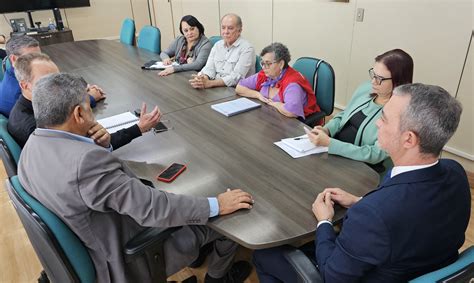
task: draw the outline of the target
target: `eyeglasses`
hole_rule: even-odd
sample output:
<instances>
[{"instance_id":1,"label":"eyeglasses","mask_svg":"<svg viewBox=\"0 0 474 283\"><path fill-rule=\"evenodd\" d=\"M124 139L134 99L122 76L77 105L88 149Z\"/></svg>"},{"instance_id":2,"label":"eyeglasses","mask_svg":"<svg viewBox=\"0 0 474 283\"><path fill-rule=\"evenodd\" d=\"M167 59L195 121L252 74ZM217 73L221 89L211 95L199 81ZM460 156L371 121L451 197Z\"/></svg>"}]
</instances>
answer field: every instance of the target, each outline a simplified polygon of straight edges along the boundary
<instances>
[{"instance_id":1,"label":"eyeglasses","mask_svg":"<svg viewBox=\"0 0 474 283\"><path fill-rule=\"evenodd\" d=\"M274 63L278 63L276 61L268 62L261 61L260 64L261 67L263 68L267 68L271 67Z\"/></svg>"},{"instance_id":2,"label":"eyeglasses","mask_svg":"<svg viewBox=\"0 0 474 283\"><path fill-rule=\"evenodd\" d=\"M375 82L379 85L381 85L383 81L387 80L391 80L393 78L385 78L381 76L375 74L374 69L372 68L368 70L370 79L373 80L375 79Z\"/></svg>"}]
</instances>

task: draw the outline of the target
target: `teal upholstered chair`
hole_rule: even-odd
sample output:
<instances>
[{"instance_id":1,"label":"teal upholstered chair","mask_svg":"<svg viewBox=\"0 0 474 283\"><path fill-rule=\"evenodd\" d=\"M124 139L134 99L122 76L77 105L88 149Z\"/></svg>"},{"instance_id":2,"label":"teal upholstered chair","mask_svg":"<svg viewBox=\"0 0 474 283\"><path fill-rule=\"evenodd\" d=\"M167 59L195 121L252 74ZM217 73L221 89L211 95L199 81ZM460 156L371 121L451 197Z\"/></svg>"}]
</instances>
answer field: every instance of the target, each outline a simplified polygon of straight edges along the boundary
<instances>
[{"instance_id":1,"label":"teal upholstered chair","mask_svg":"<svg viewBox=\"0 0 474 283\"><path fill-rule=\"evenodd\" d=\"M0 71L0 82L2 81L5 73L7 69L11 68L11 63L8 56L3 59L1 64L2 64Z\"/></svg>"},{"instance_id":2,"label":"teal upholstered chair","mask_svg":"<svg viewBox=\"0 0 474 283\"><path fill-rule=\"evenodd\" d=\"M293 68L302 73L312 86L316 96L317 102L321 109L321 112L316 113L306 118L303 122L312 127L327 116L331 115L334 108L335 86L335 76L334 71L330 64L320 59L308 57L301 57L294 62Z\"/></svg>"},{"instance_id":3,"label":"teal upholstered chair","mask_svg":"<svg viewBox=\"0 0 474 283\"><path fill-rule=\"evenodd\" d=\"M380 167L382 167L380 171L377 170L373 168L379 175L379 180L381 184L383 180L388 171L392 169L394 165L392 159L389 157L383 161L381 165L383 165Z\"/></svg>"},{"instance_id":4,"label":"teal upholstered chair","mask_svg":"<svg viewBox=\"0 0 474 283\"><path fill-rule=\"evenodd\" d=\"M144 26L140 31L137 41L137 47L142 48L158 54L161 52L161 34L160 30L156 27L150 26Z\"/></svg>"},{"instance_id":5,"label":"teal upholstered chair","mask_svg":"<svg viewBox=\"0 0 474 283\"><path fill-rule=\"evenodd\" d=\"M256 57L255 70L257 74L260 70L261 71L262 68L260 64L261 60L261 57L257 55L256 54Z\"/></svg>"},{"instance_id":6,"label":"teal upholstered chair","mask_svg":"<svg viewBox=\"0 0 474 283\"><path fill-rule=\"evenodd\" d=\"M222 37L220 36L212 36L208 38L211 43L213 47L215 44L216 43L222 39Z\"/></svg>"},{"instance_id":7,"label":"teal upholstered chair","mask_svg":"<svg viewBox=\"0 0 474 283\"><path fill-rule=\"evenodd\" d=\"M21 151L20 147L10 134L7 129L8 119L4 116L0 114L0 138L8 149L10 154L14 161L15 167L18 163Z\"/></svg>"},{"instance_id":8,"label":"teal upholstered chair","mask_svg":"<svg viewBox=\"0 0 474 283\"><path fill-rule=\"evenodd\" d=\"M6 72L6 70L10 69L12 65L11 66L11 61L10 61L8 56L4 58L2 62L2 71L5 72Z\"/></svg>"},{"instance_id":9,"label":"teal upholstered chair","mask_svg":"<svg viewBox=\"0 0 474 283\"><path fill-rule=\"evenodd\" d=\"M25 191L19 181L17 176L11 177L11 185L7 186L8 192L22 223L46 273L51 282L96 282L95 268L87 250L80 240L64 223L64 222Z\"/></svg>"},{"instance_id":10,"label":"teal upholstered chair","mask_svg":"<svg viewBox=\"0 0 474 283\"><path fill-rule=\"evenodd\" d=\"M135 21L129 18L127 18L123 21L120 34L120 42L126 44L130 45L134 45L135 37Z\"/></svg>"},{"instance_id":11,"label":"teal upholstered chair","mask_svg":"<svg viewBox=\"0 0 474 283\"><path fill-rule=\"evenodd\" d=\"M449 277L453 280L448 282L470 282L474 277L474 246L472 246L467 249L461 253L457 261L445 267L440 269L416 278L408 282L411 283L418 283L441 282L445 282Z\"/></svg>"},{"instance_id":12,"label":"teal upholstered chair","mask_svg":"<svg viewBox=\"0 0 474 283\"><path fill-rule=\"evenodd\" d=\"M83 243L67 225L57 216L24 190L17 176L13 176L7 186L8 193L13 203L22 223L46 273L41 275L43 281L48 278L51 282L82 283L96 282L96 274L94 266L87 249ZM151 270L154 282L166 282L166 277L163 247L164 241L175 231L181 227L171 228L147 228L132 239L126 244L123 250L124 256L128 262L138 255L145 255L149 266L154 266Z\"/></svg>"}]
</instances>

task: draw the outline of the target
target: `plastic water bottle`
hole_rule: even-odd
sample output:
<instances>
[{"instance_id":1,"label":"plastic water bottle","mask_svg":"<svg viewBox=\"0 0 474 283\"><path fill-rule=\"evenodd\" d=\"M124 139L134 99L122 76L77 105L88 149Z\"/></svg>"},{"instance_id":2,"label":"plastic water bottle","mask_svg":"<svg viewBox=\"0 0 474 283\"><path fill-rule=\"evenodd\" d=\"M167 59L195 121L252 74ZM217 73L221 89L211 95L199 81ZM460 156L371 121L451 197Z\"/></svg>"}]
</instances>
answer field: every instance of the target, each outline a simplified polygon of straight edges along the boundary
<instances>
[{"instance_id":1,"label":"plastic water bottle","mask_svg":"<svg viewBox=\"0 0 474 283\"><path fill-rule=\"evenodd\" d=\"M49 18L48 30L51 31L57 30L56 29L56 27L51 18Z\"/></svg>"}]
</instances>

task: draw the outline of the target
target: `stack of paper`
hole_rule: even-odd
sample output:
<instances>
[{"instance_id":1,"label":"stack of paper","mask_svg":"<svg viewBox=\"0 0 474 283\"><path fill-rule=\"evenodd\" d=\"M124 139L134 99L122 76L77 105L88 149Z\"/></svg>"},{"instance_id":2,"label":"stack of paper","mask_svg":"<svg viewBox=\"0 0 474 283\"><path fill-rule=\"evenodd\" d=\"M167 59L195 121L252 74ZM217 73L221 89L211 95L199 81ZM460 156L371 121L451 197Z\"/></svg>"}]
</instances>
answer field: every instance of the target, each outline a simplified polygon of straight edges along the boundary
<instances>
[{"instance_id":1,"label":"stack of paper","mask_svg":"<svg viewBox=\"0 0 474 283\"><path fill-rule=\"evenodd\" d=\"M173 66L177 66L180 65L176 62L174 62L170 65L164 65L163 62L153 60L146 63L142 66L142 69L153 70L162 70L168 67Z\"/></svg>"},{"instance_id":2,"label":"stack of paper","mask_svg":"<svg viewBox=\"0 0 474 283\"><path fill-rule=\"evenodd\" d=\"M261 107L261 104L254 102L249 99L245 98L241 98L233 100L217 104L211 105L211 108L228 117L260 107Z\"/></svg>"},{"instance_id":3,"label":"stack of paper","mask_svg":"<svg viewBox=\"0 0 474 283\"><path fill-rule=\"evenodd\" d=\"M130 127L138 123L139 120L140 119L130 112L124 112L124 113L116 115L106 118L98 120L98 123L102 125L111 134L120 130L126 128Z\"/></svg>"},{"instance_id":4,"label":"stack of paper","mask_svg":"<svg viewBox=\"0 0 474 283\"><path fill-rule=\"evenodd\" d=\"M309 155L326 152L328 151L328 147L317 146L312 143L309 139L307 135L298 136L298 137L282 139L281 141L273 143L282 149L294 158L297 158Z\"/></svg>"},{"instance_id":5,"label":"stack of paper","mask_svg":"<svg viewBox=\"0 0 474 283\"><path fill-rule=\"evenodd\" d=\"M174 62L170 65L164 65L163 62L159 61L156 62L156 63L151 66L150 65L150 69L164 69L171 66L177 66L180 65L176 62Z\"/></svg>"}]
</instances>

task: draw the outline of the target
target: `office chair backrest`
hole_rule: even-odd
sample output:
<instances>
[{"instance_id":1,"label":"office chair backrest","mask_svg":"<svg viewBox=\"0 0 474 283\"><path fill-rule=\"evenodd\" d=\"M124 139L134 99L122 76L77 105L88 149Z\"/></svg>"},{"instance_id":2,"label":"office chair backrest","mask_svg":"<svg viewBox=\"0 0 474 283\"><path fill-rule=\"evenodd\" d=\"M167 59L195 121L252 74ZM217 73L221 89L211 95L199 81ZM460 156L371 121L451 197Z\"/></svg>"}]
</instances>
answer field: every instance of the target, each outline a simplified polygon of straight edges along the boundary
<instances>
[{"instance_id":1,"label":"office chair backrest","mask_svg":"<svg viewBox=\"0 0 474 283\"><path fill-rule=\"evenodd\" d=\"M161 52L161 34L160 30L156 27L150 26L145 26L141 29L137 42L137 47L142 48L158 54Z\"/></svg>"},{"instance_id":2,"label":"office chair backrest","mask_svg":"<svg viewBox=\"0 0 474 283\"><path fill-rule=\"evenodd\" d=\"M4 116L0 114L0 139L4 141L4 143L8 149L15 163L15 167L17 166L19 159L21 151L20 147L10 134L7 129L8 119Z\"/></svg>"},{"instance_id":3,"label":"office chair backrest","mask_svg":"<svg viewBox=\"0 0 474 283\"><path fill-rule=\"evenodd\" d=\"M445 280L448 278L457 278L448 282L471 282L472 278L474 278L474 246L471 246L460 254L458 260L451 264L445 267L440 269L421 276L409 281L409 283L417 283L440 282L447 282L443 280Z\"/></svg>"},{"instance_id":4,"label":"office chair backrest","mask_svg":"<svg viewBox=\"0 0 474 283\"><path fill-rule=\"evenodd\" d=\"M0 157L4 166L6 172L8 177L10 178L16 175L17 175L17 165L13 158L7 145L2 138L1 140L0 138Z\"/></svg>"},{"instance_id":5,"label":"office chair backrest","mask_svg":"<svg viewBox=\"0 0 474 283\"><path fill-rule=\"evenodd\" d=\"M134 45L135 37L135 25L134 20L130 19L131 18L127 18L123 21L120 34L120 42L126 44L130 45Z\"/></svg>"},{"instance_id":6,"label":"office chair backrest","mask_svg":"<svg viewBox=\"0 0 474 283\"><path fill-rule=\"evenodd\" d=\"M5 71L3 65L4 65L3 62L4 62L2 59L2 67L0 69L0 83L3 79Z\"/></svg>"},{"instance_id":7,"label":"office chair backrest","mask_svg":"<svg viewBox=\"0 0 474 283\"><path fill-rule=\"evenodd\" d=\"M9 60L9 56L6 56L2 61L2 70L5 74L6 70L10 69L12 65L11 66L11 61Z\"/></svg>"},{"instance_id":8,"label":"office chair backrest","mask_svg":"<svg viewBox=\"0 0 474 283\"><path fill-rule=\"evenodd\" d=\"M1 63L2 64L0 72L0 83L3 79L4 75L6 71L6 70L11 68L11 63L9 59L9 56L5 56L7 57L4 57Z\"/></svg>"},{"instance_id":9,"label":"office chair backrest","mask_svg":"<svg viewBox=\"0 0 474 283\"><path fill-rule=\"evenodd\" d=\"M215 44L216 43L222 39L222 37L220 36L212 36L208 38L211 43L213 47Z\"/></svg>"},{"instance_id":10,"label":"office chair backrest","mask_svg":"<svg viewBox=\"0 0 474 283\"><path fill-rule=\"evenodd\" d=\"M260 64L261 62L261 57L258 55L256 55L255 71L257 74L260 70L261 71L262 68Z\"/></svg>"},{"instance_id":11,"label":"office chair backrest","mask_svg":"<svg viewBox=\"0 0 474 283\"><path fill-rule=\"evenodd\" d=\"M334 108L335 86L335 76L334 71L330 64L320 59L308 57L301 57L293 64L293 68L302 73L313 87L313 90L316 96L317 102L325 116L332 114Z\"/></svg>"},{"instance_id":12,"label":"office chair backrest","mask_svg":"<svg viewBox=\"0 0 474 283\"><path fill-rule=\"evenodd\" d=\"M30 240L51 282L72 282L91 283L96 281L95 268L86 248L77 236L71 231L67 225L53 213L25 191L19 181L18 176L11 177L11 185L7 186L10 197L24 226Z\"/></svg>"}]
</instances>

